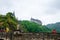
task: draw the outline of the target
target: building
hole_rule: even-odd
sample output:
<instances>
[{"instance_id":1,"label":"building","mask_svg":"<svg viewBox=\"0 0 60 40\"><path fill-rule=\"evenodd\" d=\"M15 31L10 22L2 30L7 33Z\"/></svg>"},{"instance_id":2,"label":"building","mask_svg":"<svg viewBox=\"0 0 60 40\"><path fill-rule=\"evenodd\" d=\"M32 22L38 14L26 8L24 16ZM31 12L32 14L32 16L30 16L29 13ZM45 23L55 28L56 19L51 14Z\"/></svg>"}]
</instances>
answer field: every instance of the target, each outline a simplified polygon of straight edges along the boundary
<instances>
[{"instance_id":1,"label":"building","mask_svg":"<svg viewBox=\"0 0 60 40\"><path fill-rule=\"evenodd\" d=\"M36 23L42 25L42 24L41 20L36 19L32 18L31 17L31 21Z\"/></svg>"}]
</instances>

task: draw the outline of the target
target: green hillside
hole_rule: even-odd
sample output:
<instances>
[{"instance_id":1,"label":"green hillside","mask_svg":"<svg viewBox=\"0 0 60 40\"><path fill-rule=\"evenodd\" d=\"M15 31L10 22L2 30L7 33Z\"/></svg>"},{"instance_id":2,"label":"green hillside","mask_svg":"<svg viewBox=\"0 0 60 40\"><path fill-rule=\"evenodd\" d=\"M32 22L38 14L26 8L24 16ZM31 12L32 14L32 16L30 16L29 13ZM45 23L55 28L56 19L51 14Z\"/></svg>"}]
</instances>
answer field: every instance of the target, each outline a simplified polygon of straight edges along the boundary
<instances>
[{"instance_id":1,"label":"green hillside","mask_svg":"<svg viewBox=\"0 0 60 40\"><path fill-rule=\"evenodd\" d=\"M60 22L58 22L53 24L49 24L46 26L50 29L54 30L54 29L58 32L56 33L60 33Z\"/></svg>"},{"instance_id":2,"label":"green hillside","mask_svg":"<svg viewBox=\"0 0 60 40\"><path fill-rule=\"evenodd\" d=\"M19 30L23 30L25 32L31 32L35 33L39 32L37 33L42 32L51 32L50 28L49 30L45 25L40 25L34 22L27 20L17 20L14 14L14 13L9 12L7 13L5 14L7 15L1 15L0 13L0 29L9 30L10 31L17 30L17 26L19 23L20 27L19 25Z\"/></svg>"},{"instance_id":3,"label":"green hillside","mask_svg":"<svg viewBox=\"0 0 60 40\"><path fill-rule=\"evenodd\" d=\"M22 29L23 27L25 32L50 32L52 31L45 26L41 25L40 25L36 23L30 21L24 20L22 21L20 21L20 25L22 25ZM25 30L26 30L27 31L25 31Z\"/></svg>"}]
</instances>

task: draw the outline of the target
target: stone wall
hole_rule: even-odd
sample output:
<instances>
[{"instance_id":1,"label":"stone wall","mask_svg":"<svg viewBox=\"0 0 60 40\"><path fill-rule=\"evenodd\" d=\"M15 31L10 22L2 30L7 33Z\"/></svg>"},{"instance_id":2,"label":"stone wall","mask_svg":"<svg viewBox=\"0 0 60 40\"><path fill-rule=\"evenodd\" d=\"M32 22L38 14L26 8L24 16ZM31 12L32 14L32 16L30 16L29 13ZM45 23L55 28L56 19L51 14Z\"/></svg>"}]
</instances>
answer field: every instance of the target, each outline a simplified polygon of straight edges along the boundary
<instances>
[{"instance_id":1,"label":"stone wall","mask_svg":"<svg viewBox=\"0 0 60 40\"><path fill-rule=\"evenodd\" d=\"M57 35L55 38L55 36L50 34L48 35L49 34L37 33L20 33L22 34L14 35L13 40L57 40Z\"/></svg>"},{"instance_id":2,"label":"stone wall","mask_svg":"<svg viewBox=\"0 0 60 40\"><path fill-rule=\"evenodd\" d=\"M51 34L45 33L18 33L20 34L16 33L17 34L13 33L0 33L0 39L9 40L56 40L60 39L60 34L58 34L54 35L50 33Z\"/></svg>"}]
</instances>

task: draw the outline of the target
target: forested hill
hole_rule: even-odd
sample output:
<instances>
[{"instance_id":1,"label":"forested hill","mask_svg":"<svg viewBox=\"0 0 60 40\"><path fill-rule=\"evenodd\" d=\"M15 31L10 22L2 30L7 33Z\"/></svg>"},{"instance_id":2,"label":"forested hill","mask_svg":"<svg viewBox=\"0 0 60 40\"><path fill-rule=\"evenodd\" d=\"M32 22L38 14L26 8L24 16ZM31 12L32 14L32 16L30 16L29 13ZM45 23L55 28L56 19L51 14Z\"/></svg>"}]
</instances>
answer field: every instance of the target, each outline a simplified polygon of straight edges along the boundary
<instances>
[{"instance_id":1,"label":"forested hill","mask_svg":"<svg viewBox=\"0 0 60 40\"><path fill-rule=\"evenodd\" d=\"M20 21L20 25L22 25L21 29L22 28L25 32L39 32L37 33L42 32L51 32L51 30L46 27L47 26L37 24L37 23L26 20L22 20L24 21Z\"/></svg>"},{"instance_id":2,"label":"forested hill","mask_svg":"<svg viewBox=\"0 0 60 40\"><path fill-rule=\"evenodd\" d=\"M60 22L56 22L58 23L50 24L46 25L48 28L54 30L54 29L58 32L56 33L60 33Z\"/></svg>"},{"instance_id":3,"label":"forested hill","mask_svg":"<svg viewBox=\"0 0 60 40\"><path fill-rule=\"evenodd\" d=\"M51 32L51 30L44 25L39 24L28 20L17 20L17 18L16 18L14 13L9 12L7 13L5 14L7 15L1 15L0 13L0 32L2 30L6 32L8 32L12 31L17 30L17 26L20 25L18 30L23 30L23 32L35 32L33 33L39 32L37 33L42 32Z\"/></svg>"}]
</instances>

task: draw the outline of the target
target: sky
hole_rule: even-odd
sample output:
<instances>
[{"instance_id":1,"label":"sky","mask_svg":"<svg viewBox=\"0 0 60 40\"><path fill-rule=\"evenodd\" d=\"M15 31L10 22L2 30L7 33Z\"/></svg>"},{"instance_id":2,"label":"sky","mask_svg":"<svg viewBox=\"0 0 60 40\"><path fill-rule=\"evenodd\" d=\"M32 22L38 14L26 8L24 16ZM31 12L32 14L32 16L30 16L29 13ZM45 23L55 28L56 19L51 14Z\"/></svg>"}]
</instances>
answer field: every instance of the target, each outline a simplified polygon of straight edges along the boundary
<instances>
[{"instance_id":1,"label":"sky","mask_svg":"<svg viewBox=\"0 0 60 40\"><path fill-rule=\"evenodd\" d=\"M43 24L44 25L52 23L60 22L60 0L0 0L0 14L6 14L8 12L13 12L14 10L16 18L20 20L30 20L31 17L37 19L41 20Z\"/></svg>"}]
</instances>

